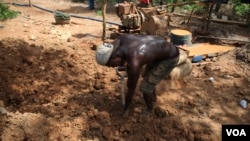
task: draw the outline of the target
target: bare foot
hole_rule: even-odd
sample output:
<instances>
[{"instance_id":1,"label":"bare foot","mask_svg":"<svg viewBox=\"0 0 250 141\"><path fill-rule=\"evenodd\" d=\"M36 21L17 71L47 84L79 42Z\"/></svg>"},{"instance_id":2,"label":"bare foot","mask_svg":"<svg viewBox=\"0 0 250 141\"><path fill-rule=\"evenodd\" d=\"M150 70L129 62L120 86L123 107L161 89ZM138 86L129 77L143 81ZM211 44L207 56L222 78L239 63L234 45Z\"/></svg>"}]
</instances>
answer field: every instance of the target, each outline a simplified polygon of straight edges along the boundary
<instances>
[{"instance_id":1,"label":"bare foot","mask_svg":"<svg viewBox=\"0 0 250 141\"><path fill-rule=\"evenodd\" d=\"M154 111L154 114L155 112L156 116L161 117L166 117L167 114L165 110L159 107L156 107Z\"/></svg>"},{"instance_id":2,"label":"bare foot","mask_svg":"<svg viewBox=\"0 0 250 141\"><path fill-rule=\"evenodd\" d=\"M153 115L153 110L147 110L149 109L142 111L141 114L143 116L149 116Z\"/></svg>"}]
</instances>

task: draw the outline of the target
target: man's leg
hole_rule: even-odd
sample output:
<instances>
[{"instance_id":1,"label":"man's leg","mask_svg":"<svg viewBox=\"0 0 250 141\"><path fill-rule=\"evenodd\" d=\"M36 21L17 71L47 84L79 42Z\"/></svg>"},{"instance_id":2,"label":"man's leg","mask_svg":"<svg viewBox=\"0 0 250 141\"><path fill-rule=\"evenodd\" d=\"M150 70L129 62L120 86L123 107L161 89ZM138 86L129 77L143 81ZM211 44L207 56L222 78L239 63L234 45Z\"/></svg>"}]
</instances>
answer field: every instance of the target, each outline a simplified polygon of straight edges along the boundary
<instances>
[{"instance_id":1,"label":"man's leg","mask_svg":"<svg viewBox=\"0 0 250 141\"><path fill-rule=\"evenodd\" d=\"M166 60L157 62L153 65L146 68L146 72L144 78L141 83L140 88L141 92L142 90L144 100L146 104L149 111L152 111L154 106L153 106L156 101L155 87L165 76L166 75L170 73L175 66L178 61L179 58L175 58L171 60Z\"/></svg>"},{"instance_id":2,"label":"man's leg","mask_svg":"<svg viewBox=\"0 0 250 141\"><path fill-rule=\"evenodd\" d=\"M143 96L145 103L147 107L146 113L147 112L148 113L152 113L154 105L155 99L153 93L149 94L147 93L143 93Z\"/></svg>"},{"instance_id":3,"label":"man's leg","mask_svg":"<svg viewBox=\"0 0 250 141\"><path fill-rule=\"evenodd\" d=\"M94 0L89 0L89 8L90 10L94 9Z\"/></svg>"},{"instance_id":4,"label":"man's leg","mask_svg":"<svg viewBox=\"0 0 250 141\"><path fill-rule=\"evenodd\" d=\"M146 112L148 113L152 112L154 107L154 103L156 102L155 85L153 84L151 84L146 81L144 80L146 79L144 79L141 84L140 88L143 94L143 96L145 103L147 107L147 108Z\"/></svg>"}]
</instances>

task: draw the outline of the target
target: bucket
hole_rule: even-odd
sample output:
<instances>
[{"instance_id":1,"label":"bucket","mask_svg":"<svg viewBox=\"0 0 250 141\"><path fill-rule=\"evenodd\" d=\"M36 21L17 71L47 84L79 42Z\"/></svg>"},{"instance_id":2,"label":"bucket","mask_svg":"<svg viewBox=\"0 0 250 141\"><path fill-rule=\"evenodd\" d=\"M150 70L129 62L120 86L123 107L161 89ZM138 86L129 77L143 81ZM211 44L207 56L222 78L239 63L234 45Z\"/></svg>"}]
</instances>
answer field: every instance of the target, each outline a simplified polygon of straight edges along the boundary
<instances>
[{"instance_id":1,"label":"bucket","mask_svg":"<svg viewBox=\"0 0 250 141\"><path fill-rule=\"evenodd\" d=\"M59 13L54 13L54 17L56 22L56 24L69 24L70 22L70 17L72 17L68 14L64 13L57 12Z\"/></svg>"},{"instance_id":2,"label":"bucket","mask_svg":"<svg viewBox=\"0 0 250 141\"><path fill-rule=\"evenodd\" d=\"M191 46L192 44L191 39L192 41L192 33L186 30L176 29L172 30L171 29L170 36L170 41L175 45L183 45L185 44L187 46Z\"/></svg>"}]
</instances>

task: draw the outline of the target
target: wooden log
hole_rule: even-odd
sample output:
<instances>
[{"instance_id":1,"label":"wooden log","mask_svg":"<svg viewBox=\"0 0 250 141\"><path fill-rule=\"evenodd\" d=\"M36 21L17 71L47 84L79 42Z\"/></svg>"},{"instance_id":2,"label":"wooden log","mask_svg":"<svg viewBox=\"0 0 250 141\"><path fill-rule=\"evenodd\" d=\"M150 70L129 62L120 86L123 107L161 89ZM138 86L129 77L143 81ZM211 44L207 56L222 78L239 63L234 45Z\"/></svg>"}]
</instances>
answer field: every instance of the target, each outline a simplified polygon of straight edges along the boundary
<instances>
[{"instance_id":1,"label":"wooden log","mask_svg":"<svg viewBox=\"0 0 250 141\"><path fill-rule=\"evenodd\" d=\"M191 1L187 2L183 2L171 4L166 5L154 6L158 8L159 6L159 8L164 7L168 8L166 7L176 6L180 6L193 4L203 3L199 1Z\"/></svg>"},{"instance_id":2,"label":"wooden log","mask_svg":"<svg viewBox=\"0 0 250 141\"><path fill-rule=\"evenodd\" d=\"M245 26L247 23L246 22L232 21L225 20L219 19L212 19L209 21L218 23L231 24L235 24ZM209 20L206 18L197 16L193 16L191 17L197 19L202 20ZM173 14L174 16L187 17L187 15L183 14L179 14L175 13Z\"/></svg>"},{"instance_id":3,"label":"wooden log","mask_svg":"<svg viewBox=\"0 0 250 141\"><path fill-rule=\"evenodd\" d=\"M232 21L225 20L219 19L211 19L211 21L219 23L232 24L243 25L243 26L248 24L246 22Z\"/></svg>"},{"instance_id":4,"label":"wooden log","mask_svg":"<svg viewBox=\"0 0 250 141\"><path fill-rule=\"evenodd\" d=\"M223 40L234 41L243 42L250 43L250 40L243 40L228 38L217 37L203 36L197 36L197 38L201 38L210 39L214 39Z\"/></svg>"},{"instance_id":5,"label":"wooden log","mask_svg":"<svg viewBox=\"0 0 250 141\"><path fill-rule=\"evenodd\" d=\"M211 22L211 16L213 8L215 3L211 3L209 10L209 11L208 15L209 13L208 17L206 29L206 31L208 31L210 20Z\"/></svg>"}]
</instances>

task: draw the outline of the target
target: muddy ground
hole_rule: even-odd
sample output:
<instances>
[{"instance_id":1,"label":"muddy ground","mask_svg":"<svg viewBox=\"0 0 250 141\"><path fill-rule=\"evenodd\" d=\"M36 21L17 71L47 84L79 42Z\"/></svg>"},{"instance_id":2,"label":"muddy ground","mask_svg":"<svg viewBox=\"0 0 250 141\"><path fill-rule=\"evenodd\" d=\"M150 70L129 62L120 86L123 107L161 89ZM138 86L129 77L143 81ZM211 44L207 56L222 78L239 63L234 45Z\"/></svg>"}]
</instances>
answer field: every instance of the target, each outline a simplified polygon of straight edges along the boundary
<instances>
[{"instance_id":1,"label":"muddy ground","mask_svg":"<svg viewBox=\"0 0 250 141\"><path fill-rule=\"evenodd\" d=\"M32 7L10 5L11 9L22 12L20 16L14 19L0 22L0 108L1 112L0 119L0 136L2 141L106 141L217 141L221 140L221 124L250 124L250 112L249 106L245 109L239 105L239 101L244 99L250 102L250 73L249 69L250 57L250 45L243 42L220 41L215 43L228 43L235 46L235 50L227 52L216 57L203 60L201 65L194 64L194 68L190 76L186 78L186 83L181 83L181 87L170 87L170 81L164 80L158 85L156 90L158 101L154 115L147 117L139 113L146 108L141 93L137 88L133 103L130 116L125 119L122 115L122 105L120 93L121 91L120 82L114 68L99 66L95 61L95 50L94 45L101 43L102 23L91 20L78 18L71 18L71 23L64 25L56 25L52 13ZM52 0L31 0L36 4L47 8L102 19L97 10L89 11L86 4ZM242 26L212 23L209 32L215 36L225 38L225 33L229 33L226 38L244 39L249 40L250 29ZM109 21L120 22L112 9L107 14ZM24 0L19 0L19 2L27 3ZM199 23L192 23L193 27ZM210 77L215 79L209 82ZM202 40L209 43L209 40Z\"/></svg>"}]
</instances>

